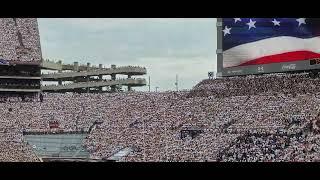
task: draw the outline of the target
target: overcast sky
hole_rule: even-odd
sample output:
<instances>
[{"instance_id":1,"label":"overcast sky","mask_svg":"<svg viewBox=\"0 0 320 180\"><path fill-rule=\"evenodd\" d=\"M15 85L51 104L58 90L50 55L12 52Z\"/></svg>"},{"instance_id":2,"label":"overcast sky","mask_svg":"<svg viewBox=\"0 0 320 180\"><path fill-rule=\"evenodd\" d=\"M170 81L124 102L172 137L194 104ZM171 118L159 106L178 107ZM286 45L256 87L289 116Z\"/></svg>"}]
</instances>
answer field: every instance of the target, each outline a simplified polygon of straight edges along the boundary
<instances>
[{"instance_id":1,"label":"overcast sky","mask_svg":"<svg viewBox=\"0 0 320 180\"><path fill-rule=\"evenodd\" d=\"M102 64L107 67L114 63L118 66L131 65L143 66L147 68L147 75L143 76L147 79L151 76L151 90L158 86L161 91L175 89L175 78L177 73L179 78L179 89L190 89L197 83L203 79L207 78L208 71L215 71L216 65L216 19L70 19L51 19L38 19L43 58L46 59L60 59L65 63L71 63L77 61L84 64L88 62L95 65ZM138 90L148 90L148 86L134 89Z\"/></svg>"}]
</instances>

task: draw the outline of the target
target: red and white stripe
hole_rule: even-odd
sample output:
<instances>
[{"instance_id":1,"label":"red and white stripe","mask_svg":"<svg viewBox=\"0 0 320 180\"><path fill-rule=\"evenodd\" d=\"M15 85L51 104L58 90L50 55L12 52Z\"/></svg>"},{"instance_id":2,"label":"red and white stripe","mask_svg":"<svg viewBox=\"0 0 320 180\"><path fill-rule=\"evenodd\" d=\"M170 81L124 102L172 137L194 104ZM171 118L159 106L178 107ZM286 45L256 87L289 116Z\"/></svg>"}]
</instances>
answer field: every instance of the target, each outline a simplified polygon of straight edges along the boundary
<instances>
[{"instance_id":1,"label":"red and white stripe","mask_svg":"<svg viewBox=\"0 0 320 180\"><path fill-rule=\"evenodd\" d=\"M264 64L297 61L306 60L314 58L320 58L320 37L316 37L307 39L295 38L297 37L280 36L282 37L277 37L265 39L250 43L243 44L232 48L227 50L223 52L223 67L225 68L230 67L252 65Z\"/></svg>"}]
</instances>

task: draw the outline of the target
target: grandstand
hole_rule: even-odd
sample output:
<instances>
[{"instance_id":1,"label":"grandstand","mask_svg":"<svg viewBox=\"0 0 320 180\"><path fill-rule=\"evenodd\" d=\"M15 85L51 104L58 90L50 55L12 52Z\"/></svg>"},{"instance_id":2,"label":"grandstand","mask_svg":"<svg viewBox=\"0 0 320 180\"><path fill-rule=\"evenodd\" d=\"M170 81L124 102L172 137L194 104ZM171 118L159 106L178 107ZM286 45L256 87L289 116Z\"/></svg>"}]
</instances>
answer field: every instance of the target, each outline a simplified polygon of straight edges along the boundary
<instances>
[{"instance_id":1,"label":"grandstand","mask_svg":"<svg viewBox=\"0 0 320 180\"><path fill-rule=\"evenodd\" d=\"M20 96L23 100L27 96L36 96L41 91L40 86L41 77L40 70L41 55L40 40L36 18L1 18L0 21L0 82L0 92L1 96Z\"/></svg>"},{"instance_id":2,"label":"grandstand","mask_svg":"<svg viewBox=\"0 0 320 180\"><path fill-rule=\"evenodd\" d=\"M133 86L134 87L142 86L146 85L146 80L143 78L134 78L131 76L143 75L147 73L146 68L142 67L129 66L119 67L115 67L117 66L112 64L110 68L106 68L99 64L99 67L92 66L89 62L87 65L80 65L77 61L72 65L68 64L64 64L60 61L56 63L47 60L42 62L42 68L49 70L57 70L57 73L42 74L42 81L47 82L58 82L58 85L46 85L41 87L42 91L47 92L96 92L100 93L105 92L112 92L121 91L121 86L127 86L129 91L131 91ZM121 75L125 75L128 77L125 79L116 79L117 74ZM104 87L111 87L110 90L104 90ZM104 78L108 75L111 77L108 79ZM71 83L63 83L65 82L73 82Z\"/></svg>"}]
</instances>

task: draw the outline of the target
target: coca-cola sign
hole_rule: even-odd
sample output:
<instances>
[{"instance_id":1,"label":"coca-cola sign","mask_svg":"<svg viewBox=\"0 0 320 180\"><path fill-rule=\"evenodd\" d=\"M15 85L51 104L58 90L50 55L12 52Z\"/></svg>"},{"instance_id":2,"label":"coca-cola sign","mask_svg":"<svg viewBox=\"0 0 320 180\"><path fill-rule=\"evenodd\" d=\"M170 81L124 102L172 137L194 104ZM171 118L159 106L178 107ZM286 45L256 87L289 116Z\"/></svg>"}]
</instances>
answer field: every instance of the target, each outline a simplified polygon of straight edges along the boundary
<instances>
[{"instance_id":1,"label":"coca-cola sign","mask_svg":"<svg viewBox=\"0 0 320 180\"><path fill-rule=\"evenodd\" d=\"M289 65L284 65L282 66L282 70L295 70L296 68L296 64L287 64Z\"/></svg>"}]
</instances>

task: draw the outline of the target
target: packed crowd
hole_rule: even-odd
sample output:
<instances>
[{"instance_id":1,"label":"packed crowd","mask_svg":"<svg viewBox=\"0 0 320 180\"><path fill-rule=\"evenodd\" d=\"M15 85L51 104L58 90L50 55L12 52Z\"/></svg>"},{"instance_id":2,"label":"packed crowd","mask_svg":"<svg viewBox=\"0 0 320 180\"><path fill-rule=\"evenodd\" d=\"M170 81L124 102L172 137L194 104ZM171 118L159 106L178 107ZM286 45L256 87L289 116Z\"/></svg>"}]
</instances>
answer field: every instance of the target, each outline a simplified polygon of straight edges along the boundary
<instances>
[{"instance_id":1,"label":"packed crowd","mask_svg":"<svg viewBox=\"0 0 320 180\"><path fill-rule=\"evenodd\" d=\"M230 96L240 96L259 95L276 93L285 94L285 95L290 94L294 95L296 94L315 93L320 84L320 80L311 78L309 76L307 73L303 73L299 74L282 74L262 75L242 77L231 77L219 79L207 79L196 85L190 94L190 96L213 96L218 98L222 98Z\"/></svg>"},{"instance_id":2,"label":"packed crowd","mask_svg":"<svg viewBox=\"0 0 320 180\"><path fill-rule=\"evenodd\" d=\"M40 39L38 30L38 26L36 18L0 18L0 59L11 61L30 62L34 62L41 61L41 56Z\"/></svg>"},{"instance_id":3,"label":"packed crowd","mask_svg":"<svg viewBox=\"0 0 320 180\"><path fill-rule=\"evenodd\" d=\"M0 132L0 161L5 162L22 162L20 161L27 162L38 162L40 161L38 157L33 153L32 148L30 145L23 141L23 137L21 133L13 132Z\"/></svg>"},{"instance_id":4,"label":"packed crowd","mask_svg":"<svg viewBox=\"0 0 320 180\"><path fill-rule=\"evenodd\" d=\"M90 131L83 144L90 153L91 158L107 158L124 148L129 147L134 150L127 156L123 157L120 161L279 161L318 161L320 154L320 140L318 135L320 128L320 117L319 112L320 93L316 92L320 85L320 79L311 79L305 74L290 74L288 75L269 75L253 77L237 77L202 81L190 91L149 92L133 92L104 94L48 93L44 94L43 101L35 100L31 102L9 101L0 104L0 131L7 133L13 131L20 135L24 132L49 132L57 130L50 128L50 121L58 122L60 130L69 132L76 131ZM202 130L195 136L181 137L181 131L189 132L195 129ZM31 151L23 151L31 156ZM92 128L92 124L100 122Z\"/></svg>"}]
</instances>

